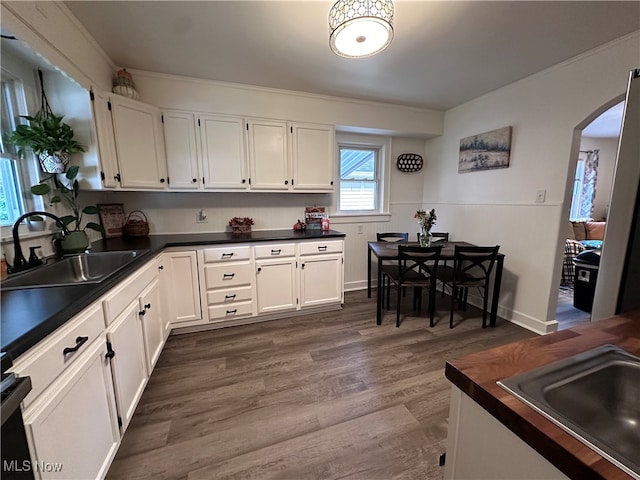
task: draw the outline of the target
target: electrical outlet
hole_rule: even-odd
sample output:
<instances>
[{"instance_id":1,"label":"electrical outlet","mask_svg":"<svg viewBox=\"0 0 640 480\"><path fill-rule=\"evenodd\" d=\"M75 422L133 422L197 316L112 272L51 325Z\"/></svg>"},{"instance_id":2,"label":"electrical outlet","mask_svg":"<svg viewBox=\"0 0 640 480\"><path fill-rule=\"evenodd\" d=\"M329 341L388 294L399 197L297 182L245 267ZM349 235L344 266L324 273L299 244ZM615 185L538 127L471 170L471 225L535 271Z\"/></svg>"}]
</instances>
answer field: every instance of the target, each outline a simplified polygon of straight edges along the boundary
<instances>
[{"instance_id":1,"label":"electrical outlet","mask_svg":"<svg viewBox=\"0 0 640 480\"><path fill-rule=\"evenodd\" d=\"M538 203L543 203L545 202L546 194L546 190L542 189L536 191L536 197L535 202Z\"/></svg>"},{"instance_id":2,"label":"electrical outlet","mask_svg":"<svg viewBox=\"0 0 640 480\"><path fill-rule=\"evenodd\" d=\"M359 224L358 226L357 224L357 233L358 235L362 235L363 233L363 225Z\"/></svg>"},{"instance_id":3,"label":"electrical outlet","mask_svg":"<svg viewBox=\"0 0 640 480\"><path fill-rule=\"evenodd\" d=\"M196 223L208 223L207 215L204 209L202 209L197 212L196 213Z\"/></svg>"}]
</instances>

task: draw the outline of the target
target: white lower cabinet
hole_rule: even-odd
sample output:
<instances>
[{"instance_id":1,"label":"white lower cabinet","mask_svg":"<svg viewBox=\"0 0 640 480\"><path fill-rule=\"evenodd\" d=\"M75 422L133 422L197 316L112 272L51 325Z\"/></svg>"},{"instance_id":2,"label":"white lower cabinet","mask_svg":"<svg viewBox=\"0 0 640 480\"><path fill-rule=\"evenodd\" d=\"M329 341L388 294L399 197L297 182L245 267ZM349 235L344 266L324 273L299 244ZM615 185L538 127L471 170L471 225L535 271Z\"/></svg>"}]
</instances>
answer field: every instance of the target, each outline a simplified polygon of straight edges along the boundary
<instances>
[{"instance_id":1,"label":"white lower cabinet","mask_svg":"<svg viewBox=\"0 0 640 480\"><path fill-rule=\"evenodd\" d=\"M78 358L50 387L47 392L25 412L24 420L32 456L31 466L36 478L45 479L85 480L104 477L117 450L120 441L111 373L105 357L107 351L104 335Z\"/></svg>"},{"instance_id":2,"label":"white lower cabinet","mask_svg":"<svg viewBox=\"0 0 640 480\"><path fill-rule=\"evenodd\" d=\"M299 247L300 253L300 308L324 305L338 302L342 303L344 299L344 264L343 260L344 240L330 240L328 241L314 241L301 243Z\"/></svg>"},{"instance_id":3,"label":"white lower cabinet","mask_svg":"<svg viewBox=\"0 0 640 480\"><path fill-rule=\"evenodd\" d=\"M200 292L198 274L198 264L196 252L192 251L169 251L162 254L160 275L162 296L166 307L166 317L170 324L181 324L185 322L197 322L202 320L202 315L200 299Z\"/></svg>"},{"instance_id":4,"label":"white lower cabinet","mask_svg":"<svg viewBox=\"0 0 640 480\"><path fill-rule=\"evenodd\" d=\"M142 292L139 301L139 314L142 324L144 342L146 358L147 372L150 375L158 359L164 344L165 334L165 327L161 313L160 288L159 281L156 279Z\"/></svg>"},{"instance_id":5,"label":"white lower cabinet","mask_svg":"<svg viewBox=\"0 0 640 480\"><path fill-rule=\"evenodd\" d=\"M110 326L107 331L107 339L117 405L123 433L133 415L136 406L148 379L147 368L145 358L145 350L140 318L140 308L137 298L120 315Z\"/></svg>"},{"instance_id":6,"label":"white lower cabinet","mask_svg":"<svg viewBox=\"0 0 640 480\"><path fill-rule=\"evenodd\" d=\"M284 257L286 258L256 260L256 285L258 305L258 314L268 313L289 310L295 310L297 306L297 302L296 281L295 283L297 261L295 257Z\"/></svg>"}]
</instances>

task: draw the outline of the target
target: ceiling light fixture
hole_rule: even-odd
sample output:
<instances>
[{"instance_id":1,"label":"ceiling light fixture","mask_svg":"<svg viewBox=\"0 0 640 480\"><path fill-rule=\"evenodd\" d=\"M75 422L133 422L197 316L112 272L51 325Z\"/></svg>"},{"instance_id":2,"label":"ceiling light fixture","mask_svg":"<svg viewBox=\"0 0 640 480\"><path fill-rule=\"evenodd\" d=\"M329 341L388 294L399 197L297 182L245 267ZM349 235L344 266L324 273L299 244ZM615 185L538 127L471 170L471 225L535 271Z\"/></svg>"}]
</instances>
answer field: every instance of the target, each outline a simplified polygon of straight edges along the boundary
<instances>
[{"instance_id":1,"label":"ceiling light fixture","mask_svg":"<svg viewBox=\"0 0 640 480\"><path fill-rule=\"evenodd\" d=\"M350 58L358 58L371 56L385 49L390 43L393 37L393 26L394 8L392 0L338 0L329 11L330 45L332 50L339 56Z\"/></svg>"}]
</instances>

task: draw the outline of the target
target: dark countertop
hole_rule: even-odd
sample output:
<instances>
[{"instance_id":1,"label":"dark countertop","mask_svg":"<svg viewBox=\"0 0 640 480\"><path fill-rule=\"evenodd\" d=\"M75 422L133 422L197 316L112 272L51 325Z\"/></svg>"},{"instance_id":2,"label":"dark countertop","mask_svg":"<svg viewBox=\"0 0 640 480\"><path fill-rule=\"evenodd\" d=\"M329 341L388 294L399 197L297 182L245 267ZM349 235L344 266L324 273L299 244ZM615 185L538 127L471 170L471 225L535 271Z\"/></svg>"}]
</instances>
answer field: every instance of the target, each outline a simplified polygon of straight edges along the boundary
<instances>
[{"instance_id":1,"label":"dark countertop","mask_svg":"<svg viewBox=\"0 0 640 480\"><path fill-rule=\"evenodd\" d=\"M98 284L57 287L28 288L2 291L0 301L0 333L1 351L9 354L15 359L103 295L120 282L168 247L191 247L209 245L236 243L249 243L273 241L310 240L328 238L342 238L346 235L333 229L326 232L319 230L308 230L304 232L289 230L271 230L237 234L229 232L192 234L156 235L144 237L103 239L92 243L91 251L149 250L145 254L115 274Z\"/></svg>"},{"instance_id":2,"label":"dark countertop","mask_svg":"<svg viewBox=\"0 0 640 480\"><path fill-rule=\"evenodd\" d=\"M446 376L451 382L567 476L573 478L631 479L629 475L525 404L498 386L496 381L563 359L605 344L616 345L634 355L640 355L640 311L638 311L551 334L514 343L473 354L458 360L447 362L445 369Z\"/></svg>"}]
</instances>

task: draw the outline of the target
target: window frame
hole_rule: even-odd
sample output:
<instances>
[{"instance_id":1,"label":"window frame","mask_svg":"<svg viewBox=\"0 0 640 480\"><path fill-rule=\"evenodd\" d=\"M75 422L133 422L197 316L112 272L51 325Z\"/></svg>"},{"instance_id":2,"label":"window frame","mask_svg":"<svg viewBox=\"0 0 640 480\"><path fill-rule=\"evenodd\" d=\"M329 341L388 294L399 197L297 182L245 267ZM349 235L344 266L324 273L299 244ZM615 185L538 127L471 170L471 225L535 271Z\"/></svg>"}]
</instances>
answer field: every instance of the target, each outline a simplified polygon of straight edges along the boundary
<instances>
[{"instance_id":1,"label":"window frame","mask_svg":"<svg viewBox=\"0 0 640 480\"><path fill-rule=\"evenodd\" d=\"M361 221L377 221L390 219L389 206L389 190L390 168L391 137L376 135L336 132L336 172L335 176L338 180L331 215L339 224L342 217L346 221L359 216ZM376 192L376 207L372 210L361 210L357 211L347 210L340 210L340 199L341 177L340 173L342 148L373 150L377 151L375 168L377 185Z\"/></svg>"}]
</instances>

